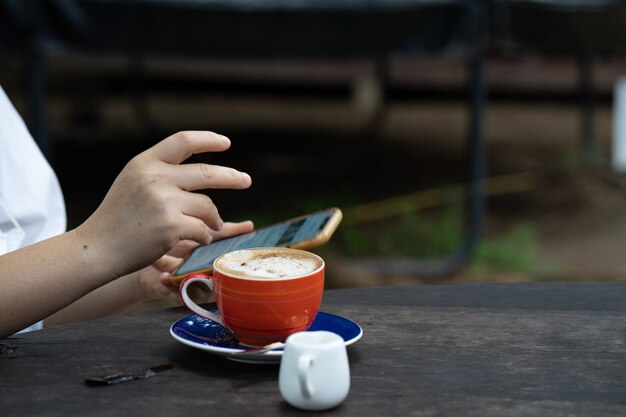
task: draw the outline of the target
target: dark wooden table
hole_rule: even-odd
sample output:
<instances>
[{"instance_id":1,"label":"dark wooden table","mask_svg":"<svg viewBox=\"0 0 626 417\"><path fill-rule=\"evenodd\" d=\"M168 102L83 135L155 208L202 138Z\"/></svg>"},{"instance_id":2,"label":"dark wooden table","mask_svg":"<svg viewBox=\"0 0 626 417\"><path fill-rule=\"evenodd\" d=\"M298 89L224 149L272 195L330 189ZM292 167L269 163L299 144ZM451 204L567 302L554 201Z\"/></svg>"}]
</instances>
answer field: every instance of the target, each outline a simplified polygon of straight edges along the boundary
<instances>
[{"instance_id":1,"label":"dark wooden table","mask_svg":"<svg viewBox=\"0 0 626 417\"><path fill-rule=\"evenodd\" d=\"M392 287L326 291L322 310L352 319L365 329L362 339L348 348L352 384L349 396L341 406L325 413L349 416L575 416L626 415L626 283L537 283L529 284L490 284ZM74 324L20 335L0 341L0 415L5 416L178 416L246 416L311 415L286 405L278 392L278 365L243 365L179 343L169 335L169 325L188 314L184 309L168 309ZM163 363L175 363L179 366L150 378L110 386L90 387L83 382L86 377L138 370Z\"/></svg>"}]
</instances>

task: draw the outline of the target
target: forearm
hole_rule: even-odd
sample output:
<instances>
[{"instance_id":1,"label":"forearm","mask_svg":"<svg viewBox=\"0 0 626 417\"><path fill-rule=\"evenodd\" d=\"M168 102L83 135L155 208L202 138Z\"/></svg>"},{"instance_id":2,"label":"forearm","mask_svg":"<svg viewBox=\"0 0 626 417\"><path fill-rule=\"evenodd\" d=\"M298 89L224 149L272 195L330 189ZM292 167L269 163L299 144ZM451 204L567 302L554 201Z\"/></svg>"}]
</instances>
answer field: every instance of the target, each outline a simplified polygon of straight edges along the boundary
<instances>
[{"instance_id":1,"label":"forearm","mask_svg":"<svg viewBox=\"0 0 626 417\"><path fill-rule=\"evenodd\" d=\"M102 285L116 278L110 266L104 262L92 244L82 241L74 230L58 236L4 255L0 256L0 338L8 336L58 311Z\"/></svg>"},{"instance_id":2,"label":"forearm","mask_svg":"<svg viewBox=\"0 0 626 417\"><path fill-rule=\"evenodd\" d=\"M137 282L137 273L133 273L120 278L92 291L75 302L45 319L45 327L85 320L89 320L111 315L124 313L129 311L136 305L142 302L147 301Z\"/></svg>"},{"instance_id":3,"label":"forearm","mask_svg":"<svg viewBox=\"0 0 626 417\"><path fill-rule=\"evenodd\" d=\"M73 231L0 257L0 339L63 309L98 288L120 277L151 265L182 241L189 240L201 245L211 243L212 231L222 231L223 222L216 207L208 196L193 191L208 189L245 189L251 185L250 176L231 168L199 163L182 164L191 155L209 152L221 152L229 149L230 141L221 135L204 131L186 131L173 135L131 159L116 179L99 207L83 224ZM173 288L165 287L161 290L153 290L154 295L177 296ZM115 299L116 309L126 301ZM103 307L97 307L96 312L102 312ZM82 303L75 308L83 309ZM77 317L71 314L66 317Z\"/></svg>"}]
</instances>

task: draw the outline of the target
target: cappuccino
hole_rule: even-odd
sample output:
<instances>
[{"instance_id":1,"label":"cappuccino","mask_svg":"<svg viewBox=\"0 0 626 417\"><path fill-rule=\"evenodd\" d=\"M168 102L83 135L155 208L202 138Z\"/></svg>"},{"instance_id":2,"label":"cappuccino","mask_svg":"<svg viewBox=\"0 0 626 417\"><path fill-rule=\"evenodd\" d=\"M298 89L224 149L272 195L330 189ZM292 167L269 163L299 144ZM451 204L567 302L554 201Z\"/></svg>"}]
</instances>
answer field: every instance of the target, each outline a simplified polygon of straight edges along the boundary
<instances>
[{"instance_id":1,"label":"cappuccino","mask_svg":"<svg viewBox=\"0 0 626 417\"><path fill-rule=\"evenodd\" d=\"M274 279L292 278L308 274L320 268L323 261L315 255L307 252L294 250L283 250L280 248L270 248L266 249L242 250L232 252L221 257L215 265L218 269L225 273L243 278Z\"/></svg>"}]
</instances>

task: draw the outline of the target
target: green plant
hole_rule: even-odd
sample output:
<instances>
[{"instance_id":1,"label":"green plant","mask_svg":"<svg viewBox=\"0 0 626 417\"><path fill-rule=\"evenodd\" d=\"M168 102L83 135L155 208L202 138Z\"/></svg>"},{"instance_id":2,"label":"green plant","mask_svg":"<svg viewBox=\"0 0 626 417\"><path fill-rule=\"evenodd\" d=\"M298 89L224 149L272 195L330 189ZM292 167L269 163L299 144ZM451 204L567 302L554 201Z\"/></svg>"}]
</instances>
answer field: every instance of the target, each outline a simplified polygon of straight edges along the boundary
<instances>
[{"instance_id":1,"label":"green plant","mask_svg":"<svg viewBox=\"0 0 626 417\"><path fill-rule=\"evenodd\" d=\"M508 232L499 236L485 238L480 241L477 247L471 263L472 266L488 266L492 269L496 269L509 272L522 273L532 273L537 270L539 263L537 247L537 240L535 228L530 224L526 223L522 223L515 226Z\"/></svg>"}]
</instances>

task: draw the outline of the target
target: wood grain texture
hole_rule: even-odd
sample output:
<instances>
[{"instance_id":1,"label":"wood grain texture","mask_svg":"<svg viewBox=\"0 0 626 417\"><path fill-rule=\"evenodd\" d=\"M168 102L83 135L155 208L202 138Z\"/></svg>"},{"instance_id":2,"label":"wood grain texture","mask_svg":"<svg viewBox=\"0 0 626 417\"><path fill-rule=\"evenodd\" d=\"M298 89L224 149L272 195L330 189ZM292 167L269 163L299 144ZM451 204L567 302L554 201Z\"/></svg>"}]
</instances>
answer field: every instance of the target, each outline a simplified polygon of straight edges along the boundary
<instances>
[{"instance_id":1,"label":"wood grain texture","mask_svg":"<svg viewBox=\"0 0 626 417\"><path fill-rule=\"evenodd\" d=\"M626 283L546 283L538 284L505 284L418 286L326 291L322 311L338 314L358 322L364 329L363 339L348 348L351 367L351 391L345 402L335 409L320 413L347 416L583 416L622 415L626 413ZM311 415L288 406L278 394L278 366L240 364L178 343L168 334L171 323L190 313L180 308L133 314L52 328L4 339L1 343L14 351L0 350L0 408L2 416L49 416L88 415L92 416L201 415L257 416ZM148 379L101 387L87 387L85 377L137 371L162 363L175 363L179 367Z\"/></svg>"}]
</instances>

